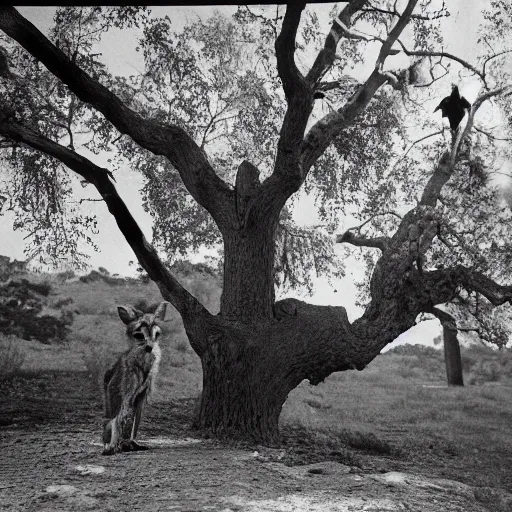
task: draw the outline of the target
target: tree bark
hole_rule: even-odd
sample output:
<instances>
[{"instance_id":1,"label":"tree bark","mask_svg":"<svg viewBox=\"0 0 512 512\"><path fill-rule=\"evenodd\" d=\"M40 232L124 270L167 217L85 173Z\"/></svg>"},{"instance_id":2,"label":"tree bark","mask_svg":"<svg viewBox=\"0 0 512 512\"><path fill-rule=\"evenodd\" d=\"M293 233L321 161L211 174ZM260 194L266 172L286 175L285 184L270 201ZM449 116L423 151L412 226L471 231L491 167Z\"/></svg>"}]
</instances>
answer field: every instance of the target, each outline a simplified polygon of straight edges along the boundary
<instances>
[{"instance_id":1,"label":"tree bark","mask_svg":"<svg viewBox=\"0 0 512 512\"><path fill-rule=\"evenodd\" d=\"M228 334L212 340L201 359L203 371L203 386L200 410L195 422L195 426L216 436L241 437L269 443L276 442L279 433L278 426L280 413L288 393L294 387L286 376L286 361L272 359L265 346L256 346L246 343L247 339L232 341Z\"/></svg>"},{"instance_id":2,"label":"tree bark","mask_svg":"<svg viewBox=\"0 0 512 512\"><path fill-rule=\"evenodd\" d=\"M447 380L448 385L453 386L463 386L463 372L462 367L460 347L457 334L457 329L443 326L443 332L444 350Z\"/></svg>"},{"instance_id":3,"label":"tree bark","mask_svg":"<svg viewBox=\"0 0 512 512\"><path fill-rule=\"evenodd\" d=\"M214 317L204 324L204 331L188 332L189 336L202 336L205 340L198 340L193 344L207 347L201 355L203 374L203 387L201 403L195 422L195 426L216 436L241 437L265 443L274 443L279 437L279 418L282 407L290 391L305 379L316 385L334 371L363 368L374 356L364 350L365 342L358 343L350 332L350 326L344 308L313 306L294 299L288 299L294 314L253 324L229 320L220 316ZM191 324L198 325L191 319Z\"/></svg>"},{"instance_id":4,"label":"tree bark","mask_svg":"<svg viewBox=\"0 0 512 512\"><path fill-rule=\"evenodd\" d=\"M231 231L224 234L224 276L223 291L221 299L221 314L227 318L234 318L248 322L272 318L272 309L274 302L274 283L273 279L275 244L275 224L267 226L253 226L242 231Z\"/></svg>"}]
</instances>

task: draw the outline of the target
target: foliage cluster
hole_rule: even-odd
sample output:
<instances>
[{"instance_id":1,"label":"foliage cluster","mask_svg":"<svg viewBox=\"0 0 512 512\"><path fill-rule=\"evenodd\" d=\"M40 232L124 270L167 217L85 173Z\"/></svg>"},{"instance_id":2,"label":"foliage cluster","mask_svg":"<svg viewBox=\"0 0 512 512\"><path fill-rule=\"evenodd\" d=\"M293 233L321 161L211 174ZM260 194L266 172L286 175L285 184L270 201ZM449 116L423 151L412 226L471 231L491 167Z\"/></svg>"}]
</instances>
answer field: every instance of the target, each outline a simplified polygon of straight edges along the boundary
<instances>
[{"instance_id":1,"label":"foliage cluster","mask_svg":"<svg viewBox=\"0 0 512 512\"><path fill-rule=\"evenodd\" d=\"M55 341L61 342L65 340L70 331L69 327L73 321L73 313L69 310L61 309L60 318L41 313L51 290L51 286L47 283L33 283L26 279L22 279L19 281L11 280L0 285L0 333L7 335L14 335L27 340L36 339L44 343Z\"/></svg>"}]
</instances>

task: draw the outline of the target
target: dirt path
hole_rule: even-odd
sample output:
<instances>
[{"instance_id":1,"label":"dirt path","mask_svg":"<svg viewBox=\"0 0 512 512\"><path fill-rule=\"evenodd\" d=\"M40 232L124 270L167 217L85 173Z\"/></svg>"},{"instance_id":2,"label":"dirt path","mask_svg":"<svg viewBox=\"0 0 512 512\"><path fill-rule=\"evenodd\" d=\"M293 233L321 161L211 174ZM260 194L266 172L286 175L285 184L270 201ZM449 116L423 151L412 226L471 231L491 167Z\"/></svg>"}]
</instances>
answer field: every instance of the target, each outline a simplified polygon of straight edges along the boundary
<instances>
[{"instance_id":1,"label":"dirt path","mask_svg":"<svg viewBox=\"0 0 512 512\"><path fill-rule=\"evenodd\" d=\"M309 465L289 467L279 462L280 450L261 449L257 452L226 447L210 441L189 438L182 404L170 404L152 408L142 429L141 441L151 447L149 451L103 457L99 443L98 412L100 404L91 402L86 383L75 375L57 374L42 380L20 383L0 400L1 421L0 432L0 511L125 511L146 510L266 512L284 511L352 511L476 512L512 510L512 495L494 490L476 489L455 481L427 478L422 474L370 471L327 461ZM47 402L54 389L62 389L67 382L67 395L54 398L53 406ZM480 497L490 492L495 508L485 508ZM173 418L172 426L166 423L168 417ZM39 400L34 385L40 392Z\"/></svg>"}]
</instances>

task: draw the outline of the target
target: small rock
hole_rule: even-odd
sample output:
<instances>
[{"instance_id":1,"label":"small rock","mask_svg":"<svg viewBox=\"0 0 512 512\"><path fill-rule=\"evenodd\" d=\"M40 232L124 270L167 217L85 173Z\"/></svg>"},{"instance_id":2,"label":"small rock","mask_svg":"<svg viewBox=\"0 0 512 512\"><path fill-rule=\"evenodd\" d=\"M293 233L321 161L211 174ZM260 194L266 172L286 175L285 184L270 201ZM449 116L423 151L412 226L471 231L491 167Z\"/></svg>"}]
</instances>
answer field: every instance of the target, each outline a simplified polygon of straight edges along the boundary
<instances>
[{"instance_id":1,"label":"small rock","mask_svg":"<svg viewBox=\"0 0 512 512\"><path fill-rule=\"evenodd\" d=\"M324 468L310 468L308 471L308 473L313 474L325 474L325 472Z\"/></svg>"},{"instance_id":2,"label":"small rock","mask_svg":"<svg viewBox=\"0 0 512 512\"><path fill-rule=\"evenodd\" d=\"M46 488L46 492L52 494L56 494L62 496L70 496L79 490L75 487L71 485L51 485Z\"/></svg>"},{"instance_id":3,"label":"small rock","mask_svg":"<svg viewBox=\"0 0 512 512\"><path fill-rule=\"evenodd\" d=\"M96 474L101 474L105 472L105 467L101 466L89 465L82 466L80 465L75 467L75 469L83 475Z\"/></svg>"}]
</instances>

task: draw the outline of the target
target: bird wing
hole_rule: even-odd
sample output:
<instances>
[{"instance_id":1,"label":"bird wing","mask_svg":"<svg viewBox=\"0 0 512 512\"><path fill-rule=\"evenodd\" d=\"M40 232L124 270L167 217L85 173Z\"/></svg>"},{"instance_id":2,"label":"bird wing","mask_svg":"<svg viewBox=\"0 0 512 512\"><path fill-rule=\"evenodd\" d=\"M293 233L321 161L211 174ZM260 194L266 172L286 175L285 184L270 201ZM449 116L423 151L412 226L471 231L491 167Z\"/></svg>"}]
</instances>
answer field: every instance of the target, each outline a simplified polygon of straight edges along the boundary
<instances>
[{"instance_id":1,"label":"bird wing","mask_svg":"<svg viewBox=\"0 0 512 512\"><path fill-rule=\"evenodd\" d=\"M444 109L446 102L446 100L449 98L444 98L439 104L434 111L435 112L441 109L443 109L443 113L444 113Z\"/></svg>"},{"instance_id":2,"label":"bird wing","mask_svg":"<svg viewBox=\"0 0 512 512\"><path fill-rule=\"evenodd\" d=\"M460 105L465 109L471 109L471 104L464 98L466 97L461 97L460 101Z\"/></svg>"},{"instance_id":3,"label":"bird wing","mask_svg":"<svg viewBox=\"0 0 512 512\"><path fill-rule=\"evenodd\" d=\"M447 110L449 102L450 97L447 97L443 99L434 111L435 112L440 109L441 109L442 113L442 117L447 117L448 113Z\"/></svg>"}]
</instances>

